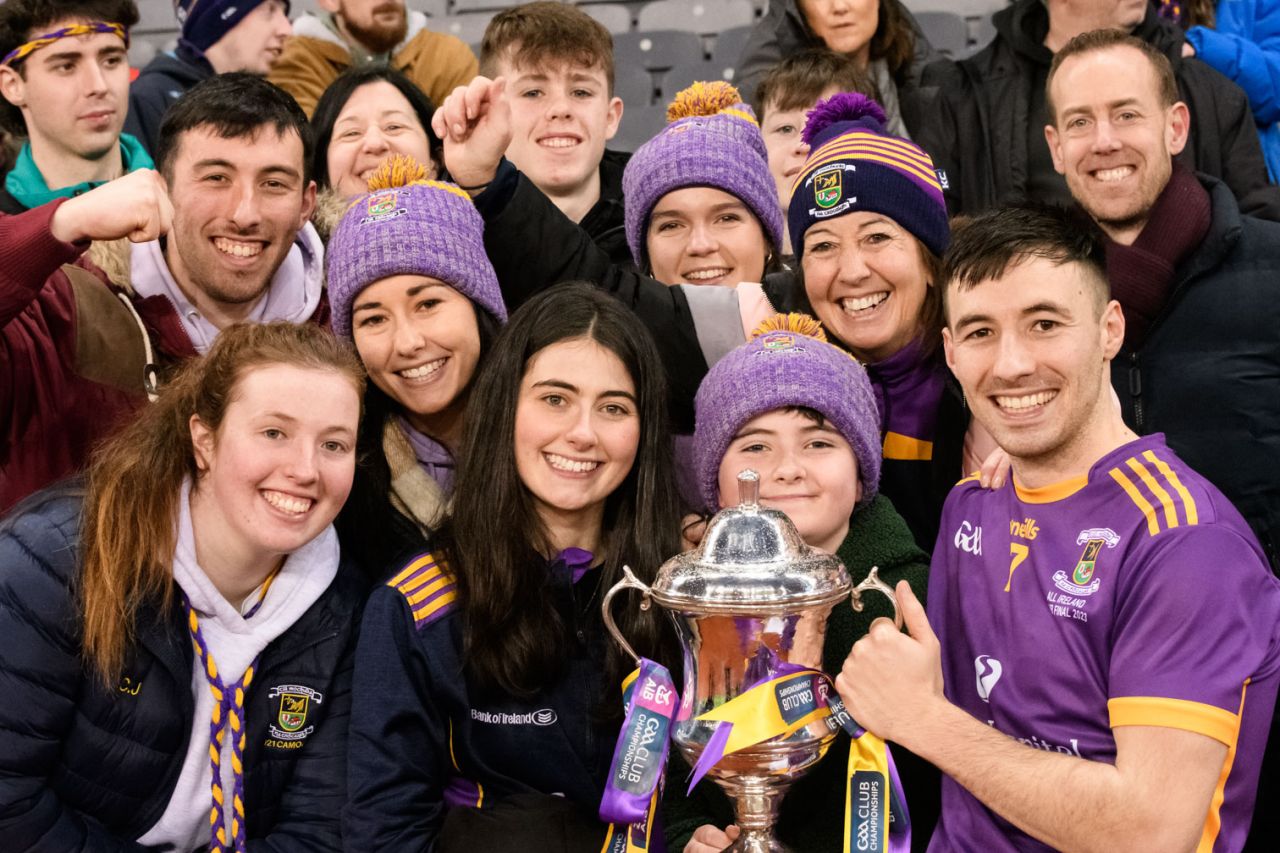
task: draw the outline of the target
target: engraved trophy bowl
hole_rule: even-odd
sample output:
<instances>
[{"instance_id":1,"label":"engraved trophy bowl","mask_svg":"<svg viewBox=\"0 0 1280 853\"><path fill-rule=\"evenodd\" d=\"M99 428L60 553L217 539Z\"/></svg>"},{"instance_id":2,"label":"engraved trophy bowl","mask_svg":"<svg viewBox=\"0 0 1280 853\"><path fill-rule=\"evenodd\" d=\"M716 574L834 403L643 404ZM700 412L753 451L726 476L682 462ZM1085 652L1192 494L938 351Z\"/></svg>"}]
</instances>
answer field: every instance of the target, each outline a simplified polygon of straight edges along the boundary
<instances>
[{"instance_id":1,"label":"engraved trophy bowl","mask_svg":"<svg viewBox=\"0 0 1280 853\"><path fill-rule=\"evenodd\" d=\"M879 579L875 568L855 589L841 561L806 545L785 513L758 505L759 476L748 469L739 475L740 504L721 511L710 520L700 546L663 563L652 586L645 585L626 567L623 578L606 595L602 603L605 624L622 649L636 657L611 616L614 595L629 587L643 592L642 609L655 600L672 617L682 646L684 685L672 737L691 767L695 765L719 724L695 718L730 701L758 683L788 671L788 666L821 669L827 618L836 604L851 596L854 610L862 610L861 590L878 589L897 605L891 589ZM790 734L769 739L721 758L708 772L733 801L740 836L726 851L785 851L772 832L779 805L788 787L824 756L835 737L835 724L820 718Z\"/></svg>"}]
</instances>

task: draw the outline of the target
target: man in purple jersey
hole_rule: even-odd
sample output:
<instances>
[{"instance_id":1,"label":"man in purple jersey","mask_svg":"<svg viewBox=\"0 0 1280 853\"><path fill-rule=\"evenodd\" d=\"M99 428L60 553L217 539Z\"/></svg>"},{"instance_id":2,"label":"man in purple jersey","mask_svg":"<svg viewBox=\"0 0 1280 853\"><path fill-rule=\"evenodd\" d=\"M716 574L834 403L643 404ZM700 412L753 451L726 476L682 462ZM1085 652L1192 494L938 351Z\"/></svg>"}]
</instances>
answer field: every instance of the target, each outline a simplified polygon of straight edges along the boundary
<instances>
[{"instance_id":1,"label":"man in purple jersey","mask_svg":"<svg viewBox=\"0 0 1280 853\"><path fill-rule=\"evenodd\" d=\"M981 489L975 478L961 482L948 498L931 569L928 616L904 585L897 589L909 635L880 619L850 653L836 687L860 724L935 763L944 772L943 813L929 850L1239 850L1245 842L1280 673L1280 588L1247 524L1220 492L1173 454L1159 434L1138 438L1124 423L1110 391L1109 367L1124 338L1124 314L1109 296L1099 243L1062 214L1022 209L985 214L956 232L947 257L945 349L975 416L1012 458L1012 478L998 490Z\"/></svg>"}]
</instances>

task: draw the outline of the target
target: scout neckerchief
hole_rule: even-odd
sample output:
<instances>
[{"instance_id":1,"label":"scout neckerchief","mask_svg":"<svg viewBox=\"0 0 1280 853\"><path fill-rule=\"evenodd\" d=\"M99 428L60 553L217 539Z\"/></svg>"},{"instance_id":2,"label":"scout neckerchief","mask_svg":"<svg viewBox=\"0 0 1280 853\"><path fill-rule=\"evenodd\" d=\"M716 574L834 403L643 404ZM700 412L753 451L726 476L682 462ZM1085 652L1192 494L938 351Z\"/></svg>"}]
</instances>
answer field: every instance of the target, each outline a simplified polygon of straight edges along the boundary
<instances>
[{"instance_id":1,"label":"scout neckerchief","mask_svg":"<svg viewBox=\"0 0 1280 853\"><path fill-rule=\"evenodd\" d=\"M210 853L243 852L245 847L243 772L243 752L246 742L244 711L245 694L253 679L259 657L255 657L238 681L225 685L204 639L196 613L185 592L180 591L194 648L201 662L214 702L210 726L210 762L212 773L211 789L212 801L210 813L211 834ZM232 733L232 766L234 785L232 800L232 840L228 845L225 823L225 795L221 785L220 765L222 748L228 726ZM260 609L271 584L279 572L277 567L261 586L258 600L242 618L249 619Z\"/></svg>"},{"instance_id":2,"label":"scout neckerchief","mask_svg":"<svg viewBox=\"0 0 1280 853\"><path fill-rule=\"evenodd\" d=\"M909 816L893 759L884 741L858 726L847 713L828 676L821 671L783 662L766 646L750 668L760 673L749 687L732 700L699 716L698 720L719 722L691 774L690 790L724 756L775 737L785 737L820 719L831 729L843 728L852 738L848 768L843 851L871 851L875 853L907 853L910 849L910 827Z\"/></svg>"}]
</instances>

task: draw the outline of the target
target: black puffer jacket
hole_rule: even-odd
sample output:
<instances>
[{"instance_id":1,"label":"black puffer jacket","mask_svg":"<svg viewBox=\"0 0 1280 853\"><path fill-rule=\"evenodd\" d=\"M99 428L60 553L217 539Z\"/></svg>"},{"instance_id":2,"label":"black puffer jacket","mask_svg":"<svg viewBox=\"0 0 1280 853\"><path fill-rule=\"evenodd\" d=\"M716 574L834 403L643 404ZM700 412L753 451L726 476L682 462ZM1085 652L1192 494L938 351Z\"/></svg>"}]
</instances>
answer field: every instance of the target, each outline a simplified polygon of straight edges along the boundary
<instances>
[{"instance_id":1,"label":"black puffer jacket","mask_svg":"<svg viewBox=\"0 0 1280 853\"><path fill-rule=\"evenodd\" d=\"M161 123L167 108L197 83L215 74L214 69L203 56L199 56L180 46L174 53L159 53L147 64L130 86L128 111L124 131L138 139L150 155L155 155L159 140Z\"/></svg>"},{"instance_id":2,"label":"black puffer jacket","mask_svg":"<svg viewBox=\"0 0 1280 853\"><path fill-rule=\"evenodd\" d=\"M941 60L924 69L922 86L937 89L934 105L915 137L947 177L945 192L951 215L970 214L1028 199L1030 159L1028 147L1031 129L1048 123L1047 112L1030 115L1031 102L1044 103L1032 90L1045 82L1053 54L1042 43L1048 31L1048 14L1042 0L1021 0L993 16L998 35L984 50L960 62ZM1246 214L1280 221L1280 188L1270 185L1261 148L1246 96L1238 86L1200 60L1182 58L1183 33L1176 26L1158 17L1153 4L1133 34L1165 53L1173 64L1181 97L1189 107L1192 119L1188 143L1177 159L1189 168L1221 179L1232 190ZM1040 180L1063 182L1060 176L1043 174ZM1039 158L1043 169L1050 168L1047 157Z\"/></svg>"},{"instance_id":3,"label":"black puffer jacket","mask_svg":"<svg viewBox=\"0 0 1280 853\"><path fill-rule=\"evenodd\" d=\"M1212 199L1211 227L1200 248L1177 269L1169 297L1139 349L1122 351L1112 363L1112 383L1120 398L1127 424L1140 434L1163 432L1171 450L1228 496L1258 535L1274 568L1280 569L1277 553L1280 535L1280 225L1241 215L1229 190L1222 183L1200 176Z\"/></svg>"},{"instance_id":4,"label":"black puffer jacket","mask_svg":"<svg viewBox=\"0 0 1280 853\"><path fill-rule=\"evenodd\" d=\"M180 772L193 724L192 645L179 608L146 610L120 682L106 687L81 661L75 589L81 497L64 489L34 496L0 526L0 761L0 847L7 851L143 851L136 841L162 816ZM265 649L246 701L245 804L248 849L260 853L340 850L339 813L346 797L345 760L354 639L365 583L345 565L327 591L293 626ZM282 740L272 732L281 711L278 687L312 692L301 728L292 722L285 730L313 731L298 740Z\"/></svg>"}]
</instances>

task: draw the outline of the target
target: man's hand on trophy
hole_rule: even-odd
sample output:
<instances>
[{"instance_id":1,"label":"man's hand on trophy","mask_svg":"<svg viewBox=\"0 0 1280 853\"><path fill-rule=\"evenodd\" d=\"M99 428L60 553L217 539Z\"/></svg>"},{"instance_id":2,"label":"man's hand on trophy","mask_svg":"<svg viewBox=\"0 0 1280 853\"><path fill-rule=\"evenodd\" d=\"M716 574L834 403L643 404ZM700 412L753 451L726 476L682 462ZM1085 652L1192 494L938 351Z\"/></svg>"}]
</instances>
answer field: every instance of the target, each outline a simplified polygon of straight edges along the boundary
<instances>
[{"instance_id":1,"label":"man's hand on trophy","mask_svg":"<svg viewBox=\"0 0 1280 853\"><path fill-rule=\"evenodd\" d=\"M504 77L493 80L478 75L468 85L456 87L432 117L432 128L443 141L445 165L456 184L475 195L492 181L513 134L510 106L507 100Z\"/></svg>"},{"instance_id":2,"label":"man's hand on trophy","mask_svg":"<svg viewBox=\"0 0 1280 853\"><path fill-rule=\"evenodd\" d=\"M708 824L700 827L695 831L684 849L684 853L718 853L723 850L737 839L739 835L739 828L735 825L729 825L723 830Z\"/></svg>"},{"instance_id":3,"label":"man's hand on trophy","mask_svg":"<svg viewBox=\"0 0 1280 853\"><path fill-rule=\"evenodd\" d=\"M854 644L836 680L836 687L848 711L858 724L884 739L898 742L912 750L911 737L918 729L918 723L929 719L940 702L945 704L939 642L930 626L924 609L905 581L899 581L895 591L907 633L900 632L888 618L874 620L867 634Z\"/></svg>"}]
</instances>

